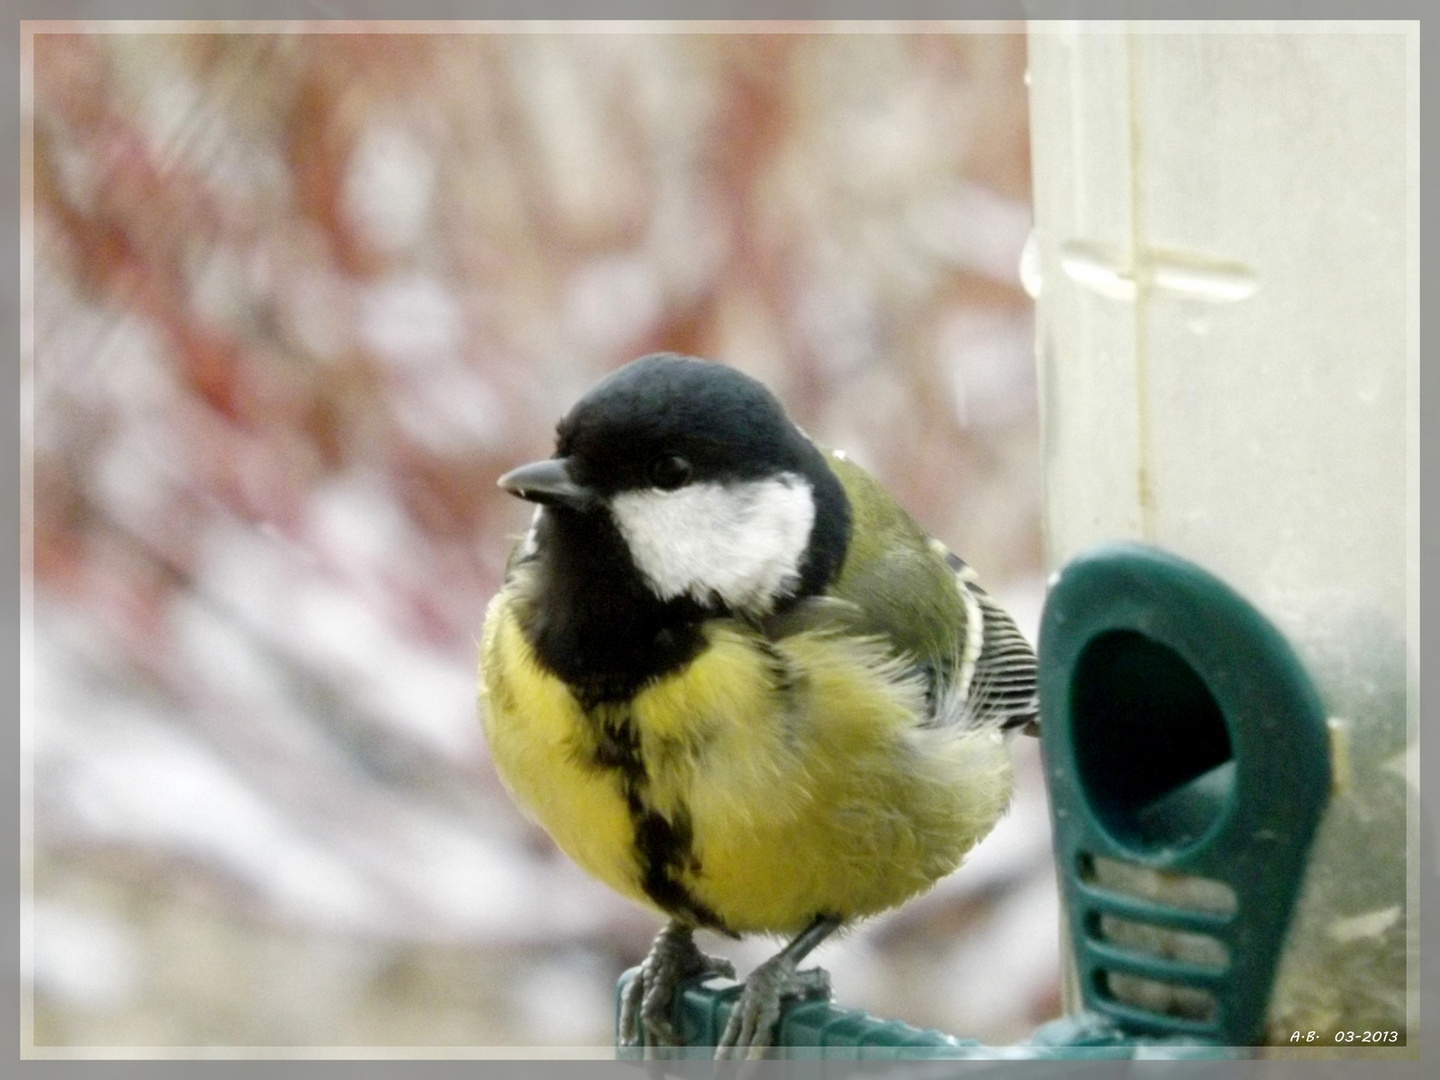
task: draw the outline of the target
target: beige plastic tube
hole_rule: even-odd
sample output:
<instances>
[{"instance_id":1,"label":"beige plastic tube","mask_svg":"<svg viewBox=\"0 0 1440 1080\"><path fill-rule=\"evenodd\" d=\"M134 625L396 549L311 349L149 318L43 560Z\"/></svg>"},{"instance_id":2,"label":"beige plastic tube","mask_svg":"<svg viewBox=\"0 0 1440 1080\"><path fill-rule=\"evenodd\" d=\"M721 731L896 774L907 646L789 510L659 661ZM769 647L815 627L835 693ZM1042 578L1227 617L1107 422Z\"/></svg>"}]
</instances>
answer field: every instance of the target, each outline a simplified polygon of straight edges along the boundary
<instances>
[{"instance_id":1,"label":"beige plastic tube","mask_svg":"<svg viewBox=\"0 0 1440 1080\"><path fill-rule=\"evenodd\" d=\"M1329 713L1335 782L1272 996L1267 1039L1282 1046L1402 1046L1415 1021L1415 885L1406 850L1415 822L1418 637L1416 398L1418 363L1418 24L1335 26L1032 23L1028 35L1036 224L1022 274L1036 301L1044 460L1047 561L1052 572L1095 543L1119 538L1147 541L1200 564L1242 592L1286 634L1317 685Z\"/></svg>"}]
</instances>

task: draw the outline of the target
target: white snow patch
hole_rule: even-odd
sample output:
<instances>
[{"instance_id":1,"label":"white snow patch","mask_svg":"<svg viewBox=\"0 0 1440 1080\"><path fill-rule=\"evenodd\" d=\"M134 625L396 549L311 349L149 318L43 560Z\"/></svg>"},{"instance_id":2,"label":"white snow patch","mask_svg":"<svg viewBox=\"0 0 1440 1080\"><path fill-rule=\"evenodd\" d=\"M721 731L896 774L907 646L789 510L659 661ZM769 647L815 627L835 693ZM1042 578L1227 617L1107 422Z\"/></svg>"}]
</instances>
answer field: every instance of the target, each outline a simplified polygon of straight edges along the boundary
<instances>
[{"instance_id":1,"label":"white snow patch","mask_svg":"<svg viewBox=\"0 0 1440 1080\"><path fill-rule=\"evenodd\" d=\"M416 441L438 455L455 457L503 449L512 438L505 399L486 380L456 361L409 381L397 389L393 402L393 409L397 419Z\"/></svg>"},{"instance_id":2,"label":"white snow patch","mask_svg":"<svg viewBox=\"0 0 1440 1080\"><path fill-rule=\"evenodd\" d=\"M39 901L34 906L31 928L33 950L30 970L24 973L37 992L54 996L68 1006L85 1011L115 1010L134 998L141 975L141 953L133 934L120 922L101 910L83 910L64 903Z\"/></svg>"},{"instance_id":3,"label":"white snow patch","mask_svg":"<svg viewBox=\"0 0 1440 1080\"><path fill-rule=\"evenodd\" d=\"M90 835L212 863L246 881L284 913L358 930L376 925L378 912L374 891L339 858L302 835L213 749L174 724L156 720L142 704L98 699L86 720L47 717L47 726L72 725L76 736L51 742L54 753L37 752L37 769L48 768L53 778L46 791L59 809Z\"/></svg>"},{"instance_id":4,"label":"white snow patch","mask_svg":"<svg viewBox=\"0 0 1440 1080\"><path fill-rule=\"evenodd\" d=\"M373 121L364 129L351 154L342 194L345 211L378 248L394 254L414 246L422 237L430 221L437 170L435 159L425 145L403 126L387 121Z\"/></svg>"},{"instance_id":5,"label":"white snow patch","mask_svg":"<svg viewBox=\"0 0 1440 1080\"><path fill-rule=\"evenodd\" d=\"M1035 369L1032 319L1027 315L1019 316L978 309L959 308L940 323L936 348L949 374L957 420L963 427L990 428L1002 426L1036 408Z\"/></svg>"},{"instance_id":6,"label":"white snow patch","mask_svg":"<svg viewBox=\"0 0 1440 1080\"><path fill-rule=\"evenodd\" d=\"M586 953L567 952L543 958L537 963L528 964L520 974L515 989L515 1001L527 1033L535 1045L591 1044L608 1042L613 1036L615 1000L613 976L596 956Z\"/></svg>"},{"instance_id":7,"label":"white snow patch","mask_svg":"<svg viewBox=\"0 0 1440 1080\"><path fill-rule=\"evenodd\" d=\"M361 341L388 362L402 369L430 363L453 356L460 347L463 329L463 311L452 292L438 279L422 273L398 273L359 292L358 315Z\"/></svg>"},{"instance_id":8,"label":"white snow patch","mask_svg":"<svg viewBox=\"0 0 1440 1080\"><path fill-rule=\"evenodd\" d=\"M662 282L652 262L641 254L627 253L592 259L576 270L567 284L563 313L566 329L572 340L583 343L585 348L605 353L621 348L643 335L662 314L664 300Z\"/></svg>"},{"instance_id":9,"label":"white snow patch","mask_svg":"<svg viewBox=\"0 0 1440 1080\"><path fill-rule=\"evenodd\" d=\"M907 214L907 222L916 238L926 249L954 264L1006 285L1020 285L1020 258L1031 229L1031 214L1023 203L1003 197L981 185L961 182L948 191L916 203Z\"/></svg>"}]
</instances>

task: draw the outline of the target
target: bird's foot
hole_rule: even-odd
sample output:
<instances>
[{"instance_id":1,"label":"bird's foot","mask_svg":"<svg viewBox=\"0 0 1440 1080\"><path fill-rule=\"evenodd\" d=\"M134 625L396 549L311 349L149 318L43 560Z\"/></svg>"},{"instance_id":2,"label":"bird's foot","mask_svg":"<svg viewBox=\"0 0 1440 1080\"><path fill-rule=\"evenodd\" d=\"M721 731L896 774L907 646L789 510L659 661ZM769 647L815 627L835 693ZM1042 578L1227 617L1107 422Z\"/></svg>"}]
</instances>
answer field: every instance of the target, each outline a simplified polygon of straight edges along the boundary
<instances>
[{"instance_id":1,"label":"bird's foot","mask_svg":"<svg viewBox=\"0 0 1440 1080\"><path fill-rule=\"evenodd\" d=\"M676 992L685 981L701 975L735 978L735 968L729 961L704 954L694 944L692 928L672 921L657 937L636 975L627 987L622 1004L619 1026L619 1044L623 1047L644 1046L648 1048L683 1045L673 1021L673 1005Z\"/></svg>"},{"instance_id":2,"label":"bird's foot","mask_svg":"<svg viewBox=\"0 0 1440 1080\"><path fill-rule=\"evenodd\" d=\"M757 967L745 982L744 989L733 1007L716 1049L715 1059L762 1059L773 1041L783 1003L788 999L812 1000L829 998L831 993L828 973L818 967L800 971L797 960L782 953Z\"/></svg>"}]
</instances>

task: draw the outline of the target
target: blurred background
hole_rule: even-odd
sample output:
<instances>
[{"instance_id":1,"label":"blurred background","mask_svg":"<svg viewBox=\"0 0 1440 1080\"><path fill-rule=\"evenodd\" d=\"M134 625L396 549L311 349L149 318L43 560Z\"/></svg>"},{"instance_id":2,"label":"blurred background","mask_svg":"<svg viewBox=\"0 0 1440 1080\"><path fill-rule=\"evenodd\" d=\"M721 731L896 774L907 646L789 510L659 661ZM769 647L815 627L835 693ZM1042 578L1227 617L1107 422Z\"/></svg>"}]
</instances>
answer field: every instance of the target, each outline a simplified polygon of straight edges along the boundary
<instances>
[{"instance_id":1,"label":"blurred background","mask_svg":"<svg viewBox=\"0 0 1440 1080\"><path fill-rule=\"evenodd\" d=\"M608 1046L617 976L642 958L661 921L588 880L513 808L491 768L475 717L476 635L509 548L530 512L493 483L508 467L549 453L554 423L594 380L641 353L666 348L728 362L767 381L806 429L878 473L924 526L970 560L1033 638L1043 592L1032 308L1018 272L1031 218L1024 37L1020 23L886 32L500 32L451 27L428 33L99 32L96 27L36 23L24 50L28 251L34 618L25 742L32 933L23 946L36 1046ZM841 1005L1002 1044L1059 1013L1057 906L1036 744L1022 741L1016 805L962 869L925 897L819 949ZM701 941L749 969L775 944Z\"/></svg>"}]
</instances>

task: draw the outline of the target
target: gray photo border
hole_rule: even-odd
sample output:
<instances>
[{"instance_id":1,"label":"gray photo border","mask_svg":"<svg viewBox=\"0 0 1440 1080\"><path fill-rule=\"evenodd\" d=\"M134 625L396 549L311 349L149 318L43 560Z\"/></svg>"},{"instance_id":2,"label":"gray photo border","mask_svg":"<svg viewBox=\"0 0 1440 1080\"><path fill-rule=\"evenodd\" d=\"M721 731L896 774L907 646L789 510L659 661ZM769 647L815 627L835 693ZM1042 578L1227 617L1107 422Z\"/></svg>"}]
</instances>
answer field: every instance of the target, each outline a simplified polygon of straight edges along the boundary
<instances>
[{"instance_id":1,"label":"gray photo border","mask_svg":"<svg viewBox=\"0 0 1440 1080\"><path fill-rule=\"evenodd\" d=\"M23 21L118 20L546 19L871 20L1179 18L1423 20L1424 0L1379 0L1369 4L1319 0L1303 5L1277 0L1151 0L951 0L744 0L690 5L652 0L610 0L590 5L574 0L165 0L19 0L0 40L0 68L9 101L0 114L9 146L21 146L20 51ZM11 932L0 938L11 979L1 984L0 1001L17 1022L3 1027L2 1058L15 1060L20 1076L252 1076L394 1076L401 1059L405 1073L465 1077L565 1075L607 1077L713 1077L736 1070L703 1062L670 1062L661 1069L622 1062L443 1060L415 1047L422 1059L406 1058L404 1047L384 1059L348 1060L340 1053L287 1048L242 1050L244 1060L20 1059L20 895L25 882L25 851L17 845L16 858L4 860L3 913ZM0 218L0 244L11 256L0 264L0 325L4 326L0 387L17 408L0 411L0 438L15 453L0 453L0 499L16 510L15 527L0 531L0 556L17 574L0 577L0 602L16 616L0 620L0 683L22 693L22 601L29 583L22 480L22 360L20 156L12 167L0 169L0 202L14 210ZM1267 1061L1232 1062L919 1062L900 1064L797 1061L754 1063L746 1075L803 1079L874 1075L919 1080L1019 1073L1090 1080L1161 1070L1177 1078L1349 1076L1355 1069L1351 1061ZM1426 947L1436 938L1437 820L1434 797L1422 792L1418 822L1419 859L1412 867L1421 900L1419 1061L1365 1062L1391 1076L1423 1076L1423 1060L1439 1057L1432 1043L1440 1024L1440 955ZM1421 672L1429 671L1440 631L1435 579L1440 576L1440 500L1412 477L1420 492L1418 520L1411 523L1420 569ZM1436 142L1419 136L1436 125L1422 98L1433 95L1436 80L1422 25L1415 35L1419 110L1415 176L1437 176ZM1418 425L1411 454L1421 476L1433 466L1437 440L1424 429L1440 410L1438 380L1426 377L1422 335ZM24 768L18 712L5 731L7 757L18 764L0 782L7 797L0 801L11 835L21 839L21 778ZM1434 269L1436 244L1422 232L1417 246L1420 277L1412 323L1419 334L1420 313L1440 304L1435 279L1424 277L1423 268ZM1419 218L1434 221L1435 186L1419 184ZM1436 705L1421 680L1421 725L1435 726ZM1438 740L1421 744L1422 771L1433 775Z\"/></svg>"}]
</instances>

